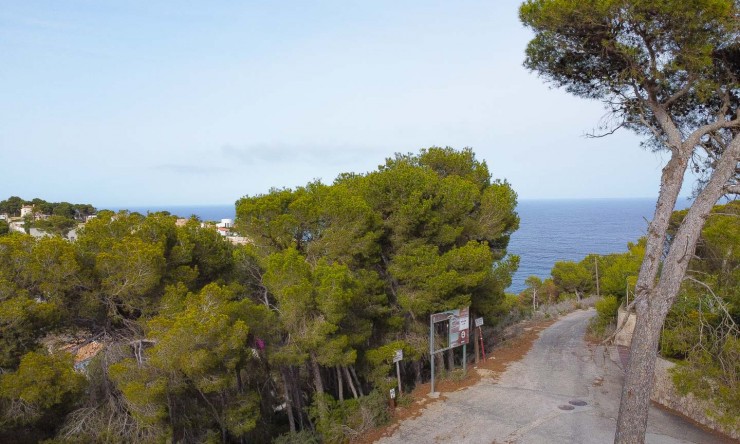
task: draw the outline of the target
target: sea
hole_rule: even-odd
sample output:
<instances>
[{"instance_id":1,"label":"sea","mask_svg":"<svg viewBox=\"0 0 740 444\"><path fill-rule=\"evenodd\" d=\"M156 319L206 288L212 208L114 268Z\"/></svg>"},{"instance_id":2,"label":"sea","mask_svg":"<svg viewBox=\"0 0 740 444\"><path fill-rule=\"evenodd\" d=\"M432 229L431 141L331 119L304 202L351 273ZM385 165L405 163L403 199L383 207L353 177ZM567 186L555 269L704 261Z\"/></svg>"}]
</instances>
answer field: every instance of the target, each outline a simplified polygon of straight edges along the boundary
<instances>
[{"instance_id":1,"label":"sea","mask_svg":"<svg viewBox=\"0 0 740 444\"><path fill-rule=\"evenodd\" d=\"M507 292L518 293L525 288L524 282L527 277L534 275L544 279L550 276L550 272L555 262L563 260L579 261L589 254L605 254L626 252L628 243L635 242L646 233L649 222L652 218L657 198L634 198L630 199L569 199L547 200L521 200L517 208L520 219L520 228L512 235L507 252L520 256L520 265ZM691 203L687 198L680 198L676 205L676 209L686 209Z\"/></svg>"},{"instance_id":2,"label":"sea","mask_svg":"<svg viewBox=\"0 0 740 444\"><path fill-rule=\"evenodd\" d=\"M629 199L568 199L546 200L520 200L517 209L520 219L520 227L511 237L508 252L520 256L519 269L514 275L508 292L518 293L525 288L524 281L530 274L544 279L550 276L551 269L556 261L564 260L579 261L589 254L605 254L626 252L628 242L635 242L644 235L655 208L656 198L633 198ZM126 209L144 214L148 212L165 211L183 217L197 216L202 220L218 221L226 218L235 219L235 209L233 205L153 206L111 207L112 210ZM691 203L687 198L681 198L677 204L677 209L687 208Z\"/></svg>"}]
</instances>

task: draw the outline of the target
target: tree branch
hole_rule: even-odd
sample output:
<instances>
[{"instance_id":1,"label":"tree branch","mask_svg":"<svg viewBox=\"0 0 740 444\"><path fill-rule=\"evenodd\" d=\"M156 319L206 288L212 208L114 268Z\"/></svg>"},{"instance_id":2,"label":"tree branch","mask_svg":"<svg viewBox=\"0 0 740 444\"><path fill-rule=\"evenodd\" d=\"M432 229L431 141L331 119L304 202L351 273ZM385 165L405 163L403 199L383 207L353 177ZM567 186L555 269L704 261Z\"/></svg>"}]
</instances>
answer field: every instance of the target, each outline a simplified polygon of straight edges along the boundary
<instances>
[{"instance_id":1,"label":"tree branch","mask_svg":"<svg viewBox=\"0 0 740 444\"><path fill-rule=\"evenodd\" d=\"M609 136L613 134L621 128L625 126L627 122L623 121L620 124L611 130L607 132L599 134L591 133L587 133L585 136L588 138L601 138Z\"/></svg>"},{"instance_id":2,"label":"tree branch","mask_svg":"<svg viewBox=\"0 0 740 444\"><path fill-rule=\"evenodd\" d=\"M710 123L704 125L695 130L686 140L686 145L692 147L699 145L700 139L704 136L720 129L735 127L740 126L740 118L736 118L732 120L720 120Z\"/></svg>"},{"instance_id":3,"label":"tree branch","mask_svg":"<svg viewBox=\"0 0 740 444\"><path fill-rule=\"evenodd\" d=\"M685 95L690 91L693 86L694 76L690 76L687 80L685 85L679 90L675 93L670 96L662 105L663 107L668 108Z\"/></svg>"}]
</instances>

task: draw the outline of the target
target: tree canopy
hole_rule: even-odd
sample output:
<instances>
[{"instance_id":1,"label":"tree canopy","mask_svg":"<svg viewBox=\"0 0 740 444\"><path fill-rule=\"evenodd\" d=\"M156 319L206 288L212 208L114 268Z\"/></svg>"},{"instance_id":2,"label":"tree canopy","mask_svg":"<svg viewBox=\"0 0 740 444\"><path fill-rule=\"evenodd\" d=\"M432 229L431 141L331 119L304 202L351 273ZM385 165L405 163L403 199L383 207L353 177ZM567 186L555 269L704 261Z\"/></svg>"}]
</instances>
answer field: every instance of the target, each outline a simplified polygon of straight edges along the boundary
<instances>
[{"instance_id":1,"label":"tree canopy","mask_svg":"<svg viewBox=\"0 0 740 444\"><path fill-rule=\"evenodd\" d=\"M147 214L101 211L81 228L74 243L58 236L36 238L16 232L0 237L0 438L32 442L53 437L60 442L208 442L268 442L284 432L287 440L342 442L387 418L386 397L394 350L404 349L404 385L423 381L428 354L428 316L434 312L469 306L491 326L502 318L505 292L519 259L506 254L509 237L518 226L516 195L507 182L492 180L486 163L476 159L472 150L431 147L417 154L394 155L376 170L365 174L343 174L332 184L313 182L295 189L275 189L263 195L246 196L237 202L237 231L249 241L238 246L194 218L179 224L176 217L164 212ZM86 337L65 349L73 352L96 343L104 344L97 356L75 363L86 379L73 371L71 358L54 344L66 337ZM37 376L51 387L33 387L29 381Z\"/></svg>"}]
</instances>

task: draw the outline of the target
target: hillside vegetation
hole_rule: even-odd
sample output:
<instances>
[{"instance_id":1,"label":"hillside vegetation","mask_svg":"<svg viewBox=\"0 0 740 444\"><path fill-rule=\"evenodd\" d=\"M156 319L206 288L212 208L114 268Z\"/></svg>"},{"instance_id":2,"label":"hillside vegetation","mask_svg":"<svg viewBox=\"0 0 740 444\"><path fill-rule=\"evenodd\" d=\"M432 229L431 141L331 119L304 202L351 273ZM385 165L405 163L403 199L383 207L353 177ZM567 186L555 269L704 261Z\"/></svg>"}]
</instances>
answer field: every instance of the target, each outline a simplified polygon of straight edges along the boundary
<instances>
[{"instance_id":1,"label":"hillside vegetation","mask_svg":"<svg viewBox=\"0 0 740 444\"><path fill-rule=\"evenodd\" d=\"M517 229L516 194L506 182L492 180L487 166L468 149L429 148L417 154L397 155L369 174L343 174L331 185L314 182L296 189L275 189L264 195L244 197L237 202L237 231L249 239L248 245L235 245L194 218L181 227L169 213L141 214L103 211L81 228L74 243L55 236L37 239L18 233L0 235L0 441L32 442L47 438L55 442L278 442L345 442L387 419L387 390L394 385L393 353L403 349L402 371L407 388L428 378L429 314L469 306L472 312L494 325L506 312L504 292L519 261L506 253L509 237ZM447 367L460 361L461 356L448 352ZM81 357L81 350L97 350Z\"/></svg>"}]
</instances>

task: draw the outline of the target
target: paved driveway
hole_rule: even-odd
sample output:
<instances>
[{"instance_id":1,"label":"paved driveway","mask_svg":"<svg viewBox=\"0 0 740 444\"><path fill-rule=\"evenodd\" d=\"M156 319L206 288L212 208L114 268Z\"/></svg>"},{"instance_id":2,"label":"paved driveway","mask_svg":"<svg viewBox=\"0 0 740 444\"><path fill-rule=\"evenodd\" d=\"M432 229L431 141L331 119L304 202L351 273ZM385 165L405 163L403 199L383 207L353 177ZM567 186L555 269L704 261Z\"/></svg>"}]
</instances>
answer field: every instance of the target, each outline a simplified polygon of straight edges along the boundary
<instances>
[{"instance_id":1,"label":"paved driveway","mask_svg":"<svg viewBox=\"0 0 740 444\"><path fill-rule=\"evenodd\" d=\"M615 351L605 354L603 348L587 344L584 339L587 323L596 311L590 310L571 313L543 331L527 355L520 361L511 365L499 379L484 378L474 386L452 393L443 393L448 398L443 402L433 403L417 418L404 421L392 436L379 440L378 444L413 443L599 443L612 443L614 434L623 373L616 363L619 359ZM651 406L647 438L647 443L713 443L728 442L706 433L676 416Z\"/></svg>"}]
</instances>

